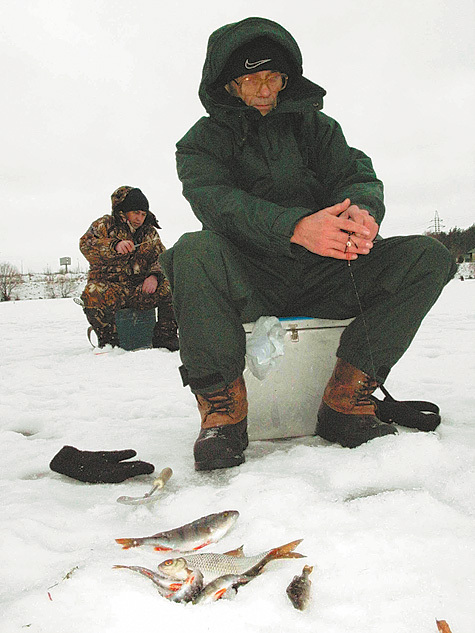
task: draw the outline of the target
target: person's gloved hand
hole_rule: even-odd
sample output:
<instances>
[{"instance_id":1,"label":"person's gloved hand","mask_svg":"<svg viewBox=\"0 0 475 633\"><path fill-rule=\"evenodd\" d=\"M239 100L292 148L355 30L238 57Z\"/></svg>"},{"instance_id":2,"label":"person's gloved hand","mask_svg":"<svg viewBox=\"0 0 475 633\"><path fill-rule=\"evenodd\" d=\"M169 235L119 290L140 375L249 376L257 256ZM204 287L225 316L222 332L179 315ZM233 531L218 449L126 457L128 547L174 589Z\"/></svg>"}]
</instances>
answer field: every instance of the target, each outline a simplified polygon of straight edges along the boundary
<instances>
[{"instance_id":1,"label":"person's gloved hand","mask_svg":"<svg viewBox=\"0 0 475 633\"><path fill-rule=\"evenodd\" d=\"M51 470L83 482L96 483L118 483L135 476L154 472L154 465L142 461L126 462L122 461L136 456L136 451L131 449L115 451L81 451L71 446L64 446L55 456L50 463Z\"/></svg>"}]
</instances>

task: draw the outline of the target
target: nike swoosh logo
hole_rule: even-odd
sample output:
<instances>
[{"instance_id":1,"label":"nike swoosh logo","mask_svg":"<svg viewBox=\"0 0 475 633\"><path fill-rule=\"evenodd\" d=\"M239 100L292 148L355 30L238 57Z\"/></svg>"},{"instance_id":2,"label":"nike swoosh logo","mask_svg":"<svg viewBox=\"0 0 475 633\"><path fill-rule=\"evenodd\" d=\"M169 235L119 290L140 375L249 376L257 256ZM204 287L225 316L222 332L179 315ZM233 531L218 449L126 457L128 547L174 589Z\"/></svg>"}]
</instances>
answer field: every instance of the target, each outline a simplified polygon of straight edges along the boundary
<instances>
[{"instance_id":1,"label":"nike swoosh logo","mask_svg":"<svg viewBox=\"0 0 475 633\"><path fill-rule=\"evenodd\" d=\"M253 69L267 62L271 61L270 57L269 59L265 59L254 62L249 62L249 59L246 59L245 64L244 64L246 69Z\"/></svg>"}]
</instances>

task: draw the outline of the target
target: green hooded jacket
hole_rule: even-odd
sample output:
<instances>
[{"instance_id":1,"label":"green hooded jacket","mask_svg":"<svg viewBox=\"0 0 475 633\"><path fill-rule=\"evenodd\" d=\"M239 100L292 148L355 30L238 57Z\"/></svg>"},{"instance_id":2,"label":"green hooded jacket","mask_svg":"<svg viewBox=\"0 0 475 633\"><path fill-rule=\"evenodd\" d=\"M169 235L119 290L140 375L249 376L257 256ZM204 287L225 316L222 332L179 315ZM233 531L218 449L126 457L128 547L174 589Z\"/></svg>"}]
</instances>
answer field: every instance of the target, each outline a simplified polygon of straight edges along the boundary
<instances>
[{"instance_id":1,"label":"green hooded jacket","mask_svg":"<svg viewBox=\"0 0 475 633\"><path fill-rule=\"evenodd\" d=\"M374 173L371 161L364 153L348 146L338 123L321 112L325 90L302 76L302 57L295 38L279 24L264 18L252 17L221 27L210 36L199 91L201 101L209 115L200 119L177 144L177 171L183 186L183 193L203 227L226 237L244 251L268 257L294 256L290 239L298 221L309 214L347 199L368 210L379 225L384 215L383 186ZM288 86L279 94L277 107L265 116L239 99L231 96L217 80L232 52L245 43L261 36L268 36L286 49L296 69L289 77Z\"/></svg>"}]
</instances>

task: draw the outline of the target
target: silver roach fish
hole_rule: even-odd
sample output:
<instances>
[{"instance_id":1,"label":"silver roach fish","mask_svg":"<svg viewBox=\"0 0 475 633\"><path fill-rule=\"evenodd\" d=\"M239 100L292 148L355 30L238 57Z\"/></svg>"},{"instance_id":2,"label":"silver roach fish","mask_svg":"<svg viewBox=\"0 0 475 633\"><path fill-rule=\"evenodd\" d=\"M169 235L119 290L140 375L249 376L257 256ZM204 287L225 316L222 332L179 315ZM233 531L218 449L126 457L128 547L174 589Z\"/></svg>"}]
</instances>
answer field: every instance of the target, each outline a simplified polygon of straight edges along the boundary
<instances>
[{"instance_id":1,"label":"silver roach fish","mask_svg":"<svg viewBox=\"0 0 475 633\"><path fill-rule=\"evenodd\" d=\"M311 581L310 581L309 576L313 570L312 566L304 565L301 575L295 576L288 586L286 592L293 606L297 609L302 611L306 608L309 602L310 596Z\"/></svg>"},{"instance_id":2,"label":"silver roach fish","mask_svg":"<svg viewBox=\"0 0 475 633\"><path fill-rule=\"evenodd\" d=\"M161 532L148 537L126 538L114 539L125 549L146 545L151 546L157 551L173 551L188 552L200 549L221 539L235 523L239 515L239 511L231 510L208 515L177 528Z\"/></svg>"},{"instance_id":3,"label":"silver roach fish","mask_svg":"<svg viewBox=\"0 0 475 633\"><path fill-rule=\"evenodd\" d=\"M154 584L159 593L165 598L173 602L186 603L192 601L199 595L203 588L203 575L198 571L193 571L188 569L184 570L179 579L167 577L144 567L138 566L115 565L114 569L128 569L138 573L150 579Z\"/></svg>"},{"instance_id":4,"label":"silver roach fish","mask_svg":"<svg viewBox=\"0 0 475 633\"><path fill-rule=\"evenodd\" d=\"M236 574L225 574L208 583L196 596L193 600L193 604L206 604L211 603L223 598L228 599L233 598L237 594L238 588L248 583L255 577L260 574L266 564L275 557L275 550L271 550L259 560L254 566L247 570L245 574L240 575ZM243 556L242 547L237 550L227 554L233 556Z\"/></svg>"},{"instance_id":5,"label":"silver roach fish","mask_svg":"<svg viewBox=\"0 0 475 633\"><path fill-rule=\"evenodd\" d=\"M217 578L213 581L207 584L192 600L193 604L206 604L211 603L223 598L229 599L235 596L239 587L251 581L253 576L245 575L226 574Z\"/></svg>"},{"instance_id":6,"label":"silver roach fish","mask_svg":"<svg viewBox=\"0 0 475 633\"><path fill-rule=\"evenodd\" d=\"M300 539L251 557L244 556L242 547L236 550L230 551L223 554L208 553L191 554L166 560L158 565L158 573L177 578L183 573L183 569L198 570L203 574L205 583L209 583L221 576L231 574L238 576L246 575L252 577L258 574L269 561L278 559L291 558L304 558L302 554L292 551L303 541Z\"/></svg>"}]
</instances>

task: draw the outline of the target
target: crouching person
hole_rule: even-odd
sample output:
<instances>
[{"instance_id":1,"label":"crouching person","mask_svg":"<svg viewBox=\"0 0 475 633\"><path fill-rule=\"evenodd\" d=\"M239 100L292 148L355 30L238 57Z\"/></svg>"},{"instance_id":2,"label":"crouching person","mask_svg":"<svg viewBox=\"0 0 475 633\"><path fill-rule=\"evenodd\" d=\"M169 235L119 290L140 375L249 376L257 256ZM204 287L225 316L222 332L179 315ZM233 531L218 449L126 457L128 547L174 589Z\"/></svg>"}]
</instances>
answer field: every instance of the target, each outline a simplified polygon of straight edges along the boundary
<instances>
[{"instance_id":1,"label":"crouching person","mask_svg":"<svg viewBox=\"0 0 475 633\"><path fill-rule=\"evenodd\" d=\"M87 284L81 296L86 317L96 333L99 347L107 345L118 346L119 342L115 321L115 314L119 309L128 308L143 310L158 308L158 320L154 329L152 343L154 347L160 347L175 351L179 348L176 323L172 306L170 286L161 269L158 258L165 250L156 228L160 228L154 215L149 209L148 200L140 189L128 186L122 186L112 193L112 213L95 220L80 240L80 250L90 264Z\"/></svg>"}]
</instances>

